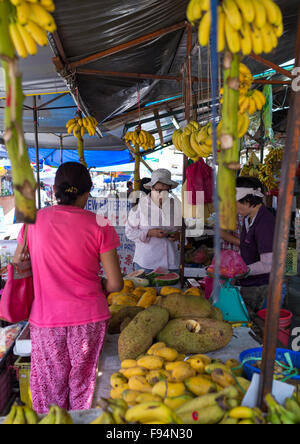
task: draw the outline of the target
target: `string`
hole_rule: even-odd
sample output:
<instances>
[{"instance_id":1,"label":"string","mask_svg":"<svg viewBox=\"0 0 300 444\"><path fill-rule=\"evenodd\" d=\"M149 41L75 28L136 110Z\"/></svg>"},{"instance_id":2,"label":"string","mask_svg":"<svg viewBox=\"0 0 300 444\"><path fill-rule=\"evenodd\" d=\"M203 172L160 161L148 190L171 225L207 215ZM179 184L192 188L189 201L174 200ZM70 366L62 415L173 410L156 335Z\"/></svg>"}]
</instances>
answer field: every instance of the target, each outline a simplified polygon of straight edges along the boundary
<instances>
[{"instance_id":1,"label":"string","mask_svg":"<svg viewBox=\"0 0 300 444\"><path fill-rule=\"evenodd\" d=\"M76 93L77 107L77 112L79 112L79 98L78 87L76 87Z\"/></svg>"},{"instance_id":2,"label":"string","mask_svg":"<svg viewBox=\"0 0 300 444\"><path fill-rule=\"evenodd\" d=\"M138 99L138 103L139 119L139 125L141 128L141 113L140 98L140 91L139 84L137 85Z\"/></svg>"}]
</instances>

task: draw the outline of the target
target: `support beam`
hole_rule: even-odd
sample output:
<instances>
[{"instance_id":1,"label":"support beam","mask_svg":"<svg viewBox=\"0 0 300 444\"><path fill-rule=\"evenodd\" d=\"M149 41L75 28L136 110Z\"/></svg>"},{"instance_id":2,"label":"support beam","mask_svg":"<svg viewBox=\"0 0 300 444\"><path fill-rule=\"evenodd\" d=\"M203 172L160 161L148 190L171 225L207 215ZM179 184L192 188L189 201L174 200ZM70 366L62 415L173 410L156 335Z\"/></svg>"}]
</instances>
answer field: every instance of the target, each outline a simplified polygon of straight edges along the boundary
<instances>
[{"instance_id":1,"label":"support beam","mask_svg":"<svg viewBox=\"0 0 300 444\"><path fill-rule=\"evenodd\" d=\"M67 71L71 72L75 69L79 67L99 60L103 58L123 51L137 46L168 34L182 29L186 27L186 21L179 23L159 30L145 35L127 42L97 53L74 62L68 63L66 66Z\"/></svg>"},{"instance_id":2,"label":"support beam","mask_svg":"<svg viewBox=\"0 0 300 444\"><path fill-rule=\"evenodd\" d=\"M258 79L254 79L253 83L256 84L263 84L280 85L291 85L292 81L291 80L287 81L277 80Z\"/></svg>"},{"instance_id":3,"label":"support beam","mask_svg":"<svg viewBox=\"0 0 300 444\"><path fill-rule=\"evenodd\" d=\"M151 168L145 161L142 157L141 155L140 157L140 162L143 163L146 168L152 173L153 171ZM131 147L130 143L125 142L127 143L126 144L130 152L133 156L134 157L135 157L135 153L133 148Z\"/></svg>"},{"instance_id":4,"label":"support beam","mask_svg":"<svg viewBox=\"0 0 300 444\"><path fill-rule=\"evenodd\" d=\"M145 74L135 73L121 72L107 71L103 71L92 69L78 68L80 69L76 69L75 73L81 75L86 75L104 77L130 78L144 79L155 80L161 80L178 81L178 82L182 80L182 76L178 75L179 76L165 75Z\"/></svg>"},{"instance_id":5,"label":"support beam","mask_svg":"<svg viewBox=\"0 0 300 444\"><path fill-rule=\"evenodd\" d=\"M265 59L259 55L253 54L253 53L249 56L258 62L274 70L280 74L281 74L291 79L295 78L294 77L293 74L289 71L277 65L272 62Z\"/></svg>"},{"instance_id":6,"label":"support beam","mask_svg":"<svg viewBox=\"0 0 300 444\"><path fill-rule=\"evenodd\" d=\"M261 374L259 392L259 406L264 407L263 401L266 394L272 392L274 365L276 353L277 340L281 302L282 289L285 270L286 254L288 245L292 206L294 193L295 177L299 150L300 130L300 92L292 91L291 96L291 104L288 116L287 135L281 171L281 179L279 191L279 198L274 239L273 254L273 260L271 272L267 303L267 316L265 324L264 339L264 344L262 357ZM300 44L297 46L298 52L295 59L295 66L299 66L300 60ZM300 42L300 11L298 17L298 27L297 42Z\"/></svg>"}]
</instances>

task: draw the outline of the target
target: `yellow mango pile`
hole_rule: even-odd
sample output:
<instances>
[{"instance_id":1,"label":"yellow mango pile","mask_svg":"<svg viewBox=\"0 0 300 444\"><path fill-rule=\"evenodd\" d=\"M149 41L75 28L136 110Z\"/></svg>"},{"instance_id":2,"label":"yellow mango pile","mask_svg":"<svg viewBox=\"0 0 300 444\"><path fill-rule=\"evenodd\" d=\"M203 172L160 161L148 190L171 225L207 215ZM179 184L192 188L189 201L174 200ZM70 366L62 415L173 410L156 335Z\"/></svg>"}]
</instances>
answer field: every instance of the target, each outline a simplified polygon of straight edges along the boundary
<instances>
[{"instance_id":1,"label":"yellow mango pile","mask_svg":"<svg viewBox=\"0 0 300 444\"><path fill-rule=\"evenodd\" d=\"M130 280L124 280L124 286L121 292L116 292L110 293L107 299L110 308L111 314L124 306L137 306L147 308L152 305L158 303L160 296L165 296L169 294L176 293L188 294L195 296L203 296L203 291L198 288L190 288L184 291L182 291L175 287L170 287L168 286L162 287L159 293L155 287L136 287L135 289L134 283Z\"/></svg>"}]
</instances>

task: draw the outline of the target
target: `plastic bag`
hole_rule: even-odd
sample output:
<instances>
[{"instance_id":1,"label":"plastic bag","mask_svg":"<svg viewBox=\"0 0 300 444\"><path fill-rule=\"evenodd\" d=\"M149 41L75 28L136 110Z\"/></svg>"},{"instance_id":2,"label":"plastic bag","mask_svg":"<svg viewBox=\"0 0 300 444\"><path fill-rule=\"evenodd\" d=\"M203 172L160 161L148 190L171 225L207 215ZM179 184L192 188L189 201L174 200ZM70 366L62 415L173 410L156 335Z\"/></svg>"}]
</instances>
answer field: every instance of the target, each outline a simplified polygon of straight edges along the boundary
<instances>
[{"instance_id":1,"label":"plastic bag","mask_svg":"<svg viewBox=\"0 0 300 444\"><path fill-rule=\"evenodd\" d=\"M7 351L11 346L14 342L20 331L21 331L22 327L20 324L13 324L15 325L11 325L4 328L0 328L0 360L2 359Z\"/></svg>"},{"instance_id":2,"label":"plastic bag","mask_svg":"<svg viewBox=\"0 0 300 444\"><path fill-rule=\"evenodd\" d=\"M232 250L222 250L220 253L220 275L229 278L233 278L237 276L245 274L248 272L248 268L239 253ZM207 271L210 273L214 273L215 258L214 258L211 265L208 267Z\"/></svg>"}]
</instances>

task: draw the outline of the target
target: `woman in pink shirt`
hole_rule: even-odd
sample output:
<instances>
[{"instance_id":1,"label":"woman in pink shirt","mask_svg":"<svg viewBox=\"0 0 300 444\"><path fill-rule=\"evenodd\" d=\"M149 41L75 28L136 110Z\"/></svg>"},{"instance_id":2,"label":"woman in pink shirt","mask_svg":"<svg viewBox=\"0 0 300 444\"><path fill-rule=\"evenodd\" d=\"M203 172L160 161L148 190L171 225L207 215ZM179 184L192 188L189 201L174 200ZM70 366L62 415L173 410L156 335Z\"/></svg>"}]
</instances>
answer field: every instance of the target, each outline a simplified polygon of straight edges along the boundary
<instances>
[{"instance_id":1,"label":"woman in pink shirt","mask_svg":"<svg viewBox=\"0 0 300 444\"><path fill-rule=\"evenodd\" d=\"M123 282L116 250L120 243L116 232L106 219L84 209L92 184L89 172L83 165L75 162L68 162L60 166L56 174L54 190L58 204L38 211L36 223L28 227L27 239L32 264L35 295L29 319L32 345L30 385L34 409L39 413L46 413L52 403L69 410L89 409L92 403L98 359L103 346L108 322L110 315L105 293L122 290ZM19 244L16 255L20 253L24 230L23 226L19 236ZM107 279L101 279L99 275L101 261Z\"/></svg>"}]
</instances>

